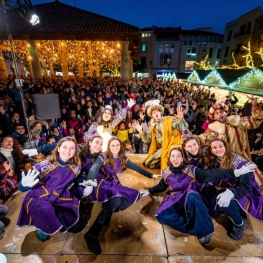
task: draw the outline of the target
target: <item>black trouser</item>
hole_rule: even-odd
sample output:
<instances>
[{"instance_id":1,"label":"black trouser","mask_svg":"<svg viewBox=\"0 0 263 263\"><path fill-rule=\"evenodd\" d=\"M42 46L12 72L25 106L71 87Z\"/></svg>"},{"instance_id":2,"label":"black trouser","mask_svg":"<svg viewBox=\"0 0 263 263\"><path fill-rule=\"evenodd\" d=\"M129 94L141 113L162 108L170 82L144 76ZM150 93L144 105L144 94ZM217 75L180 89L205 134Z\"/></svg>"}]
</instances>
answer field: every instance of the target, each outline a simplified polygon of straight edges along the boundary
<instances>
[{"instance_id":1,"label":"black trouser","mask_svg":"<svg viewBox=\"0 0 263 263\"><path fill-rule=\"evenodd\" d=\"M118 211L121 210L121 211L127 209L130 205L131 207L132 203L126 199L122 197L114 197L102 204L102 209L98 216L96 220L99 224L106 226L110 225L109 224L113 213Z\"/></svg>"}]
</instances>

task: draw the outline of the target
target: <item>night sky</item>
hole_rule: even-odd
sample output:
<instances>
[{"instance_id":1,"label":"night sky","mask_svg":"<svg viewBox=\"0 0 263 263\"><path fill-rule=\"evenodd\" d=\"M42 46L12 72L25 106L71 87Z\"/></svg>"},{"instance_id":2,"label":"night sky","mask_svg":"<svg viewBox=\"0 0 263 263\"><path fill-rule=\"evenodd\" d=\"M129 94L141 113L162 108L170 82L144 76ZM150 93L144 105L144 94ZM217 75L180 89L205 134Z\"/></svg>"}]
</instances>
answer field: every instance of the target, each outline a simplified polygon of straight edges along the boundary
<instances>
[{"instance_id":1,"label":"night sky","mask_svg":"<svg viewBox=\"0 0 263 263\"><path fill-rule=\"evenodd\" d=\"M192 29L200 27L212 27L216 33L224 33L225 24L228 22L237 18L241 15L260 6L263 8L263 0L224 0L220 1L214 0L185 0L181 1L175 0L91 0L60 0L60 2L82 9L124 22L141 28L148 27L155 25L159 27L176 27L180 26L184 29ZM31 0L33 5L36 4L52 2L51 0Z\"/></svg>"}]
</instances>

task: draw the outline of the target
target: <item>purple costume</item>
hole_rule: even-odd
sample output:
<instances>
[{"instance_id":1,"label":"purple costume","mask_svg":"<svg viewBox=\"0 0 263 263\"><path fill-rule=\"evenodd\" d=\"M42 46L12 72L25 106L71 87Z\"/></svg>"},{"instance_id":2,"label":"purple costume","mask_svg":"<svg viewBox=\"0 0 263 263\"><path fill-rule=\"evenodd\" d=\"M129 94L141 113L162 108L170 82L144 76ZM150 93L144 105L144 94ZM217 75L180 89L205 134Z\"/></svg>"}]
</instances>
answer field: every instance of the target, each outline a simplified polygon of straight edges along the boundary
<instances>
[{"instance_id":1,"label":"purple costume","mask_svg":"<svg viewBox=\"0 0 263 263\"><path fill-rule=\"evenodd\" d=\"M114 158L116 167L117 168L113 169L105 162L105 154L100 154L98 158L102 159L103 165L98 173L96 174L95 179L97 179L98 185L97 187L94 187L92 194L89 195L90 202L106 202L110 199L114 197L123 197L132 203L135 203L138 199L140 193L136 190L123 186L119 180L118 174L121 170L121 163L119 158Z\"/></svg>"},{"instance_id":2,"label":"purple costume","mask_svg":"<svg viewBox=\"0 0 263 263\"><path fill-rule=\"evenodd\" d=\"M79 218L79 201L71 192L69 188L73 181L77 176L80 170L80 167L73 164L61 165L57 163L53 164L46 160L34 166L34 168L40 172L40 181L30 190L28 192L24 199L20 212L17 224L19 226L25 226L27 225L34 226L43 232L48 235L52 235L59 231L64 232L76 224Z\"/></svg>"},{"instance_id":3,"label":"purple costume","mask_svg":"<svg viewBox=\"0 0 263 263\"><path fill-rule=\"evenodd\" d=\"M187 197L189 193L194 193L198 194L202 190L203 184L196 181L194 173L196 167L188 164L182 172L173 174L168 167L162 171L162 177L165 183L169 186L169 190L165 194L162 202L160 206L156 212L156 215L160 214L163 211L177 203L184 207L186 213L186 203Z\"/></svg>"},{"instance_id":4,"label":"purple costume","mask_svg":"<svg viewBox=\"0 0 263 263\"><path fill-rule=\"evenodd\" d=\"M230 178L218 181L209 182L210 184L215 186L217 189L221 190L230 189L234 194L234 199L239 205L243 210L251 216L260 221L263 221L263 213L262 209L263 203L263 199L260 188L256 182L254 173L250 173L249 176L250 186L248 191L245 195L237 197L235 193L241 192L242 185L241 185L240 181L244 176L248 176L248 174L242 175L238 178ZM250 162L235 153L232 153L233 157L233 161L232 164L234 169L238 169ZM216 208L215 210L211 211L213 216L217 216L221 209L216 203L216 199L214 197L211 201L211 207Z\"/></svg>"}]
</instances>

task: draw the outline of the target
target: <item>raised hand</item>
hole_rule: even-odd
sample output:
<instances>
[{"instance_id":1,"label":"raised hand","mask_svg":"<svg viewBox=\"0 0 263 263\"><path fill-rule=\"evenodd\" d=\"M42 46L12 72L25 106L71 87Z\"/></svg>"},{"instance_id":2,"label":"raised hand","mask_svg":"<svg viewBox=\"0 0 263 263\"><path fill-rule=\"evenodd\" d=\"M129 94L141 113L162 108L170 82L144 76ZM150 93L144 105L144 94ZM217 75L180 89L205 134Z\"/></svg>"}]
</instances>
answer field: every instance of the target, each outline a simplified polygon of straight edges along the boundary
<instances>
[{"instance_id":1,"label":"raised hand","mask_svg":"<svg viewBox=\"0 0 263 263\"><path fill-rule=\"evenodd\" d=\"M178 118L177 119L181 120L184 119L184 109L181 107L177 107L177 114L174 115Z\"/></svg>"},{"instance_id":2,"label":"raised hand","mask_svg":"<svg viewBox=\"0 0 263 263\"><path fill-rule=\"evenodd\" d=\"M127 102L127 107L128 105L129 109L133 107L132 106L136 104L136 103L137 102L132 99L128 99Z\"/></svg>"},{"instance_id":3,"label":"raised hand","mask_svg":"<svg viewBox=\"0 0 263 263\"><path fill-rule=\"evenodd\" d=\"M249 99L252 104L252 106L255 106L253 107L257 106L258 102L257 101L257 97L253 97L255 96L251 93L251 96L247 95L246 95L248 99Z\"/></svg>"},{"instance_id":4,"label":"raised hand","mask_svg":"<svg viewBox=\"0 0 263 263\"><path fill-rule=\"evenodd\" d=\"M38 177L39 173L37 170L33 169L34 170L29 170L26 176L25 177L25 173L23 170L22 174L22 178L21 182L22 186L27 187L32 187L38 183L39 181L39 179L35 179Z\"/></svg>"},{"instance_id":5,"label":"raised hand","mask_svg":"<svg viewBox=\"0 0 263 263\"><path fill-rule=\"evenodd\" d=\"M85 197L89 195L93 192L93 186L91 185L87 186L86 186L83 193L83 197Z\"/></svg>"},{"instance_id":6,"label":"raised hand","mask_svg":"<svg viewBox=\"0 0 263 263\"><path fill-rule=\"evenodd\" d=\"M138 121L135 121L133 126L140 134L142 131L142 127Z\"/></svg>"}]
</instances>

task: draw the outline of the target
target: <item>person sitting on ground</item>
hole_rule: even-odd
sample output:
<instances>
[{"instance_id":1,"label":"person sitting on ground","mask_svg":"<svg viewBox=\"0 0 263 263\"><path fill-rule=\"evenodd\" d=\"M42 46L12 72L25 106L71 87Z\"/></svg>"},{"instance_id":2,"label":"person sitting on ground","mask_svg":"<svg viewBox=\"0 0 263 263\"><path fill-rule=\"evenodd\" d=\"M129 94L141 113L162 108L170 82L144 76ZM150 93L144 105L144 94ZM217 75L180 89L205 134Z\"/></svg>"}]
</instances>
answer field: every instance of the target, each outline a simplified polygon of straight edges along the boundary
<instances>
[{"instance_id":1,"label":"person sitting on ground","mask_svg":"<svg viewBox=\"0 0 263 263\"><path fill-rule=\"evenodd\" d=\"M159 184L146 190L139 190L142 196L163 192L167 190L161 204L156 213L156 217L159 223L167 225L178 231L196 236L198 238L200 245L208 245L211 243L214 227L207 208L199 194L202 189L204 183L213 180L222 180L226 178L234 178L249 172L255 168L255 165L247 166L235 170L229 169L205 169L192 165L186 165L184 161L183 152L181 147L175 147L170 151L168 167L162 171L162 178Z\"/></svg>"}]
</instances>

